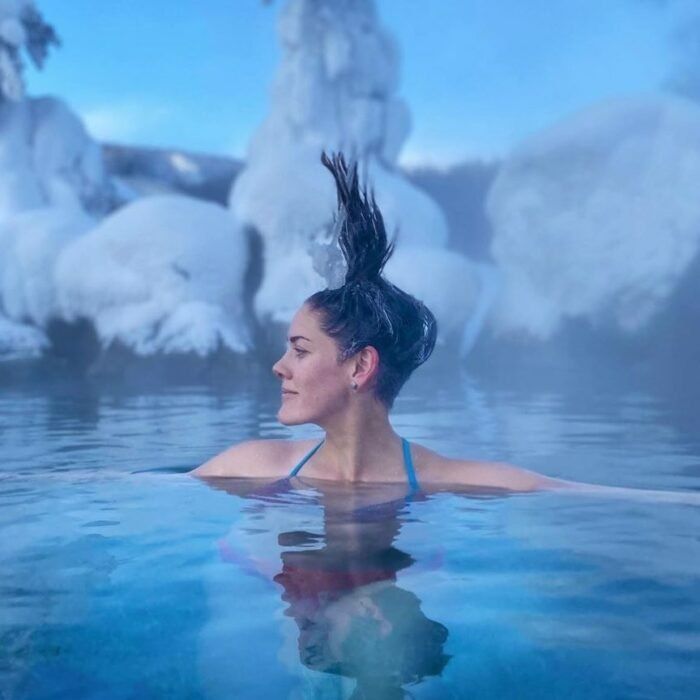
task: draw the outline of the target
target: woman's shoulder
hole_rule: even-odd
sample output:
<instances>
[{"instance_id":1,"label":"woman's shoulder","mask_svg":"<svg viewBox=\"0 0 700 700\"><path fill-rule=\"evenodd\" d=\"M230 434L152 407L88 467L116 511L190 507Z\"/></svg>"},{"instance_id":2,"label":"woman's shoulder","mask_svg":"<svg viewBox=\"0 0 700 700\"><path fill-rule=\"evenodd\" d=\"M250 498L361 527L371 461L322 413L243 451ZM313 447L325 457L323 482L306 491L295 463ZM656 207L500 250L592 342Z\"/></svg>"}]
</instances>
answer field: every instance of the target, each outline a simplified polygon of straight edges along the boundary
<instances>
[{"instance_id":1,"label":"woman's shoulder","mask_svg":"<svg viewBox=\"0 0 700 700\"><path fill-rule=\"evenodd\" d=\"M411 446L419 481L427 485L461 486L481 488L493 488L517 491L530 491L553 488L565 483L525 469L501 462L449 458L413 442Z\"/></svg>"},{"instance_id":2,"label":"woman's shoulder","mask_svg":"<svg viewBox=\"0 0 700 700\"><path fill-rule=\"evenodd\" d=\"M204 477L237 477L260 478L280 478L288 475L299 460L318 443L318 440L301 440L263 439L242 442L230 447L190 472L193 476Z\"/></svg>"}]
</instances>

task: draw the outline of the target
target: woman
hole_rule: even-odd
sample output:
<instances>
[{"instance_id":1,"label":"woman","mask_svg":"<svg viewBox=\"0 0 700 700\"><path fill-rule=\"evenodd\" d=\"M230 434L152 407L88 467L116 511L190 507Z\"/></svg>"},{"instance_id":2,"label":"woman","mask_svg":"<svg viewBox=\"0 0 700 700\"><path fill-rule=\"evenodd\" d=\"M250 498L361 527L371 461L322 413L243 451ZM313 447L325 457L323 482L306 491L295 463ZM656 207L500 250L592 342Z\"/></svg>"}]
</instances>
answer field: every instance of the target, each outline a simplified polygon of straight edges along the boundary
<instances>
[{"instance_id":1,"label":"woman","mask_svg":"<svg viewBox=\"0 0 700 700\"><path fill-rule=\"evenodd\" d=\"M289 329L287 350L271 369L281 382L282 402L277 418L285 425L315 423L325 431L324 441L258 440L235 445L193 471L197 476L277 478L296 475L303 467L304 478L349 482L392 483L407 481L413 489L420 484L447 484L524 491L574 486L565 482L503 464L449 459L415 443L409 444L394 432L387 416L397 394L413 371L428 359L434 347L437 331L435 317L422 303L385 280L381 271L394 250L387 238L382 216L373 197L360 189L356 166L348 168L341 154L330 159L324 154L321 160L335 178L338 196L339 244L347 266L345 282L340 288L320 291L308 298L293 318Z\"/></svg>"}]
</instances>

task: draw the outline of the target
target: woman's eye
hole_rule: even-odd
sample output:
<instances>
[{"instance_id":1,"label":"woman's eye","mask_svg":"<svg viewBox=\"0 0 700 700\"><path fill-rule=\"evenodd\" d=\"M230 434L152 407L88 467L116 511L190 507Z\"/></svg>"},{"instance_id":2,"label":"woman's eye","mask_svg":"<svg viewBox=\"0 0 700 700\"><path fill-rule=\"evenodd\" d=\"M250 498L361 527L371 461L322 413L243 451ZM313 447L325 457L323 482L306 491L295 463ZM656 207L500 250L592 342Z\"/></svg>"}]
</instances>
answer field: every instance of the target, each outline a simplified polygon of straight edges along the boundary
<instances>
[{"instance_id":1,"label":"woman's eye","mask_svg":"<svg viewBox=\"0 0 700 700\"><path fill-rule=\"evenodd\" d=\"M294 348L294 351L297 357L300 357L306 354L307 354L308 351L305 350L300 348Z\"/></svg>"}]
</instances>

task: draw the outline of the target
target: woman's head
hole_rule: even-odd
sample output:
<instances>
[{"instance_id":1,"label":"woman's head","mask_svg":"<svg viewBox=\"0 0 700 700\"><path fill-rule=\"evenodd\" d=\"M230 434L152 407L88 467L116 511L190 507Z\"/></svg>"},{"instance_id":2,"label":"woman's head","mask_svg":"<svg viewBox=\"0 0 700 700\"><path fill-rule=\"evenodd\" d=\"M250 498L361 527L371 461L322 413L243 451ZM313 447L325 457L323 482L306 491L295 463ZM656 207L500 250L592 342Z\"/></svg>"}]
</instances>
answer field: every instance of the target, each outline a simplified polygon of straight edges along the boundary
<instances>
[{"instance_id":1,"label":"woman's head","mask_svg":"<svg viewBox=\"0 0 700 700\"><path fill-rule=\"evenodd\" d=\"M389 243L381 214L373 197L359 187L357 166L349 168L341 154L329 159L324 153L321 160L335 178L338 198L338 240L347 268L344 284L339 288L322 290L308 298L290 326L290 349L273 369L285 383L283 364L290 352L295 353L301 348L295 341L299 335L298 328L316 334L316 344L323 345L325 377L315 373L316 380L322 384L327 378L337 394L342 388L370 390L375 398L389 408L403 385L414 370L428 359L435 345L437 326L434 316L424 304L387 281L381 273L393 250L393 243ZM357 371L358 363L366 370L359 378L360 388L352 378ZM336 365L331 368L328 361L331 347Z\"/></svg>"}]
</instances>

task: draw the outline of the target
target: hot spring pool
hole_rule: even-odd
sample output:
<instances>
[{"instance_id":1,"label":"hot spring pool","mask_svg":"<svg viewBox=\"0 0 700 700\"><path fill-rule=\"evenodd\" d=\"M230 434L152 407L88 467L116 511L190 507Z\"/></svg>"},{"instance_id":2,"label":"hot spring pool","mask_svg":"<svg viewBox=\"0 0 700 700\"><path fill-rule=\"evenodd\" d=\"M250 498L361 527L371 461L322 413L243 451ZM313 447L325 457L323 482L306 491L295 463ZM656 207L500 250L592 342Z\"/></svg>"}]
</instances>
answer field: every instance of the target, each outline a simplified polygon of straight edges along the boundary
<instances>
[{"instance_id":1,"label":"hot spring pool","mask_svg":"<svg viewBox=\"0 0 700 700\"><path fill-rule=\"evenodd\" d=\"M400 497L396 490L326 487L299 479L287 490L244 481L204 483L183 473L229 444L245 438L290 436L275 420L278 393L271 379L248 380L243 388L214 390L203 386L149 391L81 384L11 385L0 393L2 464L0 471L0 696L3 700L181 698L700 698L700 507L544 493L527 495L426 493L411 502L358 518L351 512L358 504ZM641 387L588 386L586 381L543 392L486 384L471 378L442 383L425 374L406 388L392 416L399 434L448 454L505 460L563 478L653 489L700 490L700 432L691 407L677 398ZM298 437L317 434L307 427L293 432Z\"/></svg>"}]
</instances>

